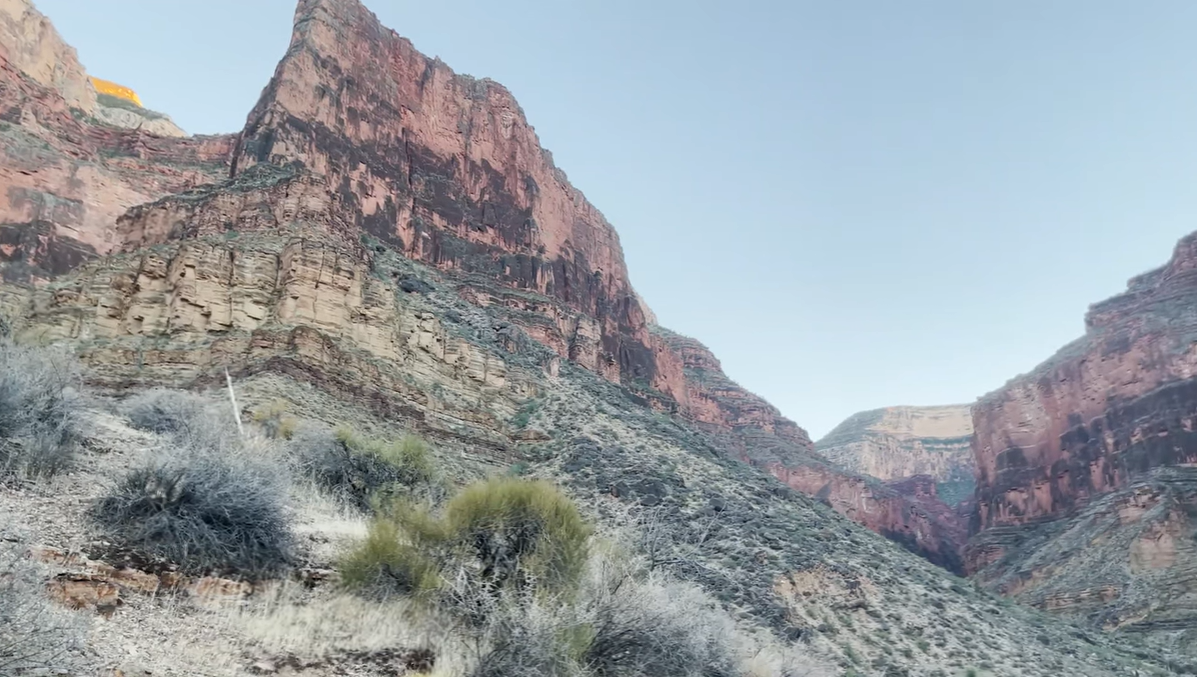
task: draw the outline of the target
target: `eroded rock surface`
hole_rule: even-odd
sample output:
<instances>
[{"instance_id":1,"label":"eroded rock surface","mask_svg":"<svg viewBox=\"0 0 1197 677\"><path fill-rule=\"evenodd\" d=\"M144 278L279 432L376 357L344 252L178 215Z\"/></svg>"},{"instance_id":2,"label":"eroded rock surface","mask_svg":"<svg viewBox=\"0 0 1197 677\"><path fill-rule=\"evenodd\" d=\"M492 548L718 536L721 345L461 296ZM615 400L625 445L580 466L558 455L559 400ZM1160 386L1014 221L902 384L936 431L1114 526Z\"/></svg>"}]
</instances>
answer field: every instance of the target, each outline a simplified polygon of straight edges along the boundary
<instances>
[{"instance_id":1,"label":"eroded rock surface","mask_svg":"<svg viewBox=\"0 0 1197 677\"><path fill-rule=\"evenodd\" d=\"M817 452L837 466L886 481L897 481L921 475L931 476L937 484L937 493L946 504L956 506L972 498L975 465L971 448L972 422L969 404L931 407L898 406L858 413L847 419L815 444Z\"/></svg>"},{"instance_id":2,"label":"eroded rock surface","mask_svg":"<svg viewBox=\"0 0 1197 677\"><path fill-rule=\"evenodd\" d=\"M1188 469L1197 458L1197 234L1182 238L1167 265L1131 280L1126 293L1092 306L1086 318L1086 334L1040 366L981 399L974 408L975 452L978 464L977 508L967 557L969 569L999 588L1050 609L1079 612L1106 626L1175 632L1197 627L1190 598L1197 590L1188 563L1194 536L1189 524L1196 485Z\"/></svg>"},{"instance_id":3,"label":"eroded rock surface","mask_svg":"<svg viewBox=\"0 0 1197 677\"><path fill-rule=\"evenodd\" d=\"M120 248L114 227L117 218L129 207L226 176L233 137L165 138L144 129L127 129L100 123L94 115L104 115L104 107L97 104L95 93L72 49L63 44L51 25L25 0L4 0L0 5L0 274L11 280L41 279L71 270L90 258Z\"/></svg>"}]
</instances>

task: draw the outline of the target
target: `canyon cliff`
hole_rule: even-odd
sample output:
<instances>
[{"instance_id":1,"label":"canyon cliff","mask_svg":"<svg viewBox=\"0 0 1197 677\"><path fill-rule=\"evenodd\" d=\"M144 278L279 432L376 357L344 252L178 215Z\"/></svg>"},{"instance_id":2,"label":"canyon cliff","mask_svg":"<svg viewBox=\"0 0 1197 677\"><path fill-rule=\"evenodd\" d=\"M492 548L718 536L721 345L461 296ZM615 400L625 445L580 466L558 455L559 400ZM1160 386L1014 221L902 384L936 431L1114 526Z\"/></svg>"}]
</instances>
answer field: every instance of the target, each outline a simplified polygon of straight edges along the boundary
<instances>
[{"instance_id":1,"label":"canyon cliff","mask_svg":"<svg viewBox=\"0 0 1197 677\"><path fill-rule=\"evenodd\" d=\"M108 109L97 102L97 96L73 49L63 43L48 21L25 0L0 0L0 272L8 280L44 279L50 275L67 272L87 260L117 249L121 243L116 233L116 219L129 208L171 193L218 180L227 173L227 158L234 140L233 136L180 138L159 136L142 129L103 123L95 116L106 117ZM122 118L127 124L134 125L134 118Z\"/></svg>"},{"instance_id":2,"label":"canyon cliff","mask_svg":"<svg viewBox=\"0 0 1197 677\"><path fill-rule=\"evenodd\" d=\"M356 0L300 0L291 43L240 134L189 138L104 113L76 56L27 0L0 0L0 321L21 342L69 344L79 355L95 391L123 395L152 386L224 389L226 368L245 411L281 398L296 417L365 430L422 434L447 472L466 477L519 471L557 482L599 523L621 528L644 526L659 566L710 591L744 622L829 656L844 670L874 674L949 674L968 664L1018 675L1126 675L1161 663L1143 650L999 601L942 570L962 571L963 522L938 497L937 475L878 478L820 457L803 429L726 376L718 359L702 343L660 327L630 283L616 231L555 166L506 88L454 72L387 28ZM905 412L879 428L928 458L892 468L948 472L929 459L946 434L933 413ZM1137 561L1157 568L1172 560L1163 536L1158 546L1137 549ZM113 458L108 442L92 440L96 457ZM26 509L29 494L17 493L8 502Z\"/></svg>"},{"instance_id":3,"label":"canyon cliff","mask_svg":"<svg viewBox=\"0 0 1197 677\"><path fill-rule=\"evenodd\" d=\"M966 566L985 584L1045 608L1083 615L1104 626L1156 632L1191 632L1197 625L1192 602L1197 596L1192 574L1197 487L1191 472L1197 451L1197 232L1180 240L1168 264L1131 280L1125 293L1092 306L1085 319L1085 335L1033 370L980 399L973 409L978 491Z\"/></svg>"},{"instance_id":4,"label":"canyon cliff","mask_svg":"<svg viewBox=\"0 0 1197 677\"><path fill-rule=\"evenodd\" d=\"M815 444L817 452L839 467L890 482L924 475L931 478L944 502L954 507L972 498L974 485L974 462L971 449L972 423L969 404L925 407L898 406L857 413L844 421Z\"/></svg>"},{"instance_id":5,"label":"canyon cliff","mask_svg":"<svg viewBox=\"0 0 1197 677\"><path fill-rule=\"evenodd\" d=\"M719 438L729 455L752 464L951 569L956 569L959 534L920 503L877 481L836 469L817 458L807 432L724 375L718 361L702 344L663 329L630 284L617 232L553 163L510 92L493 81L457 74L439 60L427 58L355 0L302 0L297 6L292 41L240 135L176 138L106 125L70 103L87 104L81 65L56 36L21 52L52 55L5 61L0 175L9 187L0 199L0 253L7 279L40 283L0 290L0 303L22 318L24 335L80 344L94 382L115 387L151 382L190 385L211 381L223 366L243 375L285 373L462 435L473 435L497 452L512 443L505 422L541 390L535 379L516 376L505 359L470 344L481 335L510 346L535 346L537 371L555 376L564 360L621 385L643 406L682 419ZM405 309L399 298L429 291L421 265L451 281L452 294L502 322ZM17 64L65 63L55 75L30 76ZM30 4L8 0L9 13L30 24ZM438 394L414 384L413 369L436 382Z\"/></svg>"}]
</instances>

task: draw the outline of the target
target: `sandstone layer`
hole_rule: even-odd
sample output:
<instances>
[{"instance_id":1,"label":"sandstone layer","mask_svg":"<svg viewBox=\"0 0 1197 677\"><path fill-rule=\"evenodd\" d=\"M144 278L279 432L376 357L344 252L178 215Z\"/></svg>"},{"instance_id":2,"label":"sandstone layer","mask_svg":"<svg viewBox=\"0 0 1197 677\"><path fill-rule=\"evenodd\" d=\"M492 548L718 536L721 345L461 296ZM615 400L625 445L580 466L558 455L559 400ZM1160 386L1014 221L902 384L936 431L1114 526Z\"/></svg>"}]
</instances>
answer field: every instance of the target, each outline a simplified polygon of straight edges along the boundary
<instances>
[{"instance_id":1,"label":"sandstone layer","mask_svg":"<svg viewBox=\"0 0 1197 677\"><path fill-rule=\"evenodd\" d=\"M1111 605L1096 615L1103 624L1158 628L1157 618L1173 629L1197 627L1197 615L1188 599L1197 589L1186 563L1194 531L1186 528L1196 487L1187 469L1197 460L1197 238L1197 233L1181 239L1167 265L1131 280L1126 293L1092 306L1086 318L1086 334L1030 373L985 396L973 408L977 467L977 504L967 556L969 569L1011 592L1024 592L1046 607L1093 611L1103 602ZM1102 577L1060 576L1068 571L1102 572ZM1100 570L1084 563L1100 552L1103 564Z\"/></svg>"},{"instance_id":2,"label":"sandstone layer","mask_svg":"<svg viewBox=\"0 0 1197 677\"><path fill-rule=\"evenodd\" d=\"M929 476L937 485L938 493L945 503L955 506L971 499L974 481L974 464L971 447L972 423L969 404L931 407L898 406L858 413L847 419L816 443L815 447L819 454L837 466L886 481L897 481L921 475Z\"/></svg>"}]
</instances>

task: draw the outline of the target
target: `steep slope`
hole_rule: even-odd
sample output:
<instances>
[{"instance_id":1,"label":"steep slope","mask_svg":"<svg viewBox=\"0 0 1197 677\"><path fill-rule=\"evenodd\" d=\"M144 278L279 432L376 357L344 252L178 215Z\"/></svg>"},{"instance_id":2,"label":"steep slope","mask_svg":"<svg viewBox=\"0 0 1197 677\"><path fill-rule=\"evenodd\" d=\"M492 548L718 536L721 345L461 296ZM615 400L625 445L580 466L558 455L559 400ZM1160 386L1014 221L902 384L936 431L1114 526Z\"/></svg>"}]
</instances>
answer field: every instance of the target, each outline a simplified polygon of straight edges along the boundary
<instances>
[{"instance_id":1,"label":"steep slope","mask_svg":"<svg viewBox=\"0 0 1197 677\"><path fill-rule=\"evenodd\" d=\"M815 445L817 452L840 467L887 481L900 480L918 475L927 475L936 482L938 493L946 504L955 506L971 498L974 484L974 464L971 447L972 423L969 404L931 407L898 406L858 413L842 422Z\"/></svg>"},{"instance_id":2,"label":"steep slope","mask_svg":"<svg viewBox=\"0 0 1197 677\"><path fill-rule=\"evenodd\" d=\"M967 559L981 581L1045 607L1081 613L1106 626L1165 632L1183 631L1188 645L1197 622L1192 561L1196 486L1189 468L1197 457L1197 232L1180 240L1168 264L1131 280L1126 293L1092 306L1086 318L1086 334L1034 370L981 399L974 408L975 452L978 463L977 509Z\"/></svg>"}]
</instances>

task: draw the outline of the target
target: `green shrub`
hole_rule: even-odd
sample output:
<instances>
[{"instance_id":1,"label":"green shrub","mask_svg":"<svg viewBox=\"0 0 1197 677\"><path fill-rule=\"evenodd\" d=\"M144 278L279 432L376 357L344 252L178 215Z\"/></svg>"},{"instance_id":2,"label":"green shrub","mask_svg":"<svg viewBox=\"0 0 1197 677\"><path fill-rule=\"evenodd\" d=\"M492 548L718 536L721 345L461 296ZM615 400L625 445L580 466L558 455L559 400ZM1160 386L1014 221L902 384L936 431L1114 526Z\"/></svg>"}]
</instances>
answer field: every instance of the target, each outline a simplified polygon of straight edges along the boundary
<instances>
[{"instance_id":1,"label":"green shrub","mask_svg":"<svg viewBox=\"0 0 1197 677\"><path fill-rule=\"evenodd\" d=\"M394 519L375 519L370 525L366 539L341 562L340 570L344 584L370 596L381 597L396 594L420 598L426 597L438 589L441 583L438 566L434 560L410 542L404 542L398 525Z\"/></svg>"},{"instance_id":2,"label":"green shrub","mask_svg":"<svg viewBox=\"0 0 1197 677\"><path fill-rule=\"evenodd\" d=\"M111 491L91 508L90 515L117 549L141 556L173 562L185 573L204 574L212 572L253 576L275 574L292 560L293 541L286 509L287 484L282 469L268 462L227 451L198 454L190 451L169 451L128 472Z\"/></svg>"},{"instance_id":3,"label":"green shrub","mask_svg":"<svg viewBox=\"0 0 1197 677\"><path fill-rule=\"evenodd\" d=\"M418 436L408 435L394 442L362 438L343 426L334 432L326 429L302 428L293 435L290 447L301 470L323 488L341 500L364 510L375 509L380 501L424 489L436 497L440 496L432 456L427 444Z\"/></svg>"},{"instance_id":4,"label":"green shrub","mask_svg":"<svg viewBox=\"0 0 1197 677\"><path fill-rule=\"evenodd\" d=\"M551 484L503 477L471 485L451 500L439 517L400 501L390 503L376 518L365 541L348 555L342 566L347 585L372 595L427 593L433 567L442 580L452 579L458 587L444 590L438 601L475 620L484 614L482 608L505 589L563 591L574 586L585 564L589 529L570 500Z\"/></svg>"},{"instance_id":5,"label":"green shrub","mask_svg":"<svg viewBox=\"0 0 1197 677\"><path fill-rule=\"evenodd\" d=\"M501 477L470 486L449 502L446 511L448 530L457 541L470 547L482 568L482 577L497 588L511 583L521 586L532 582L549 589L566 589L575 583L586 562L588 537L591 533L572 501L548 482Z\"/></svg>"},{"instance_id":6,"label":"green shrub","mask_svg":"<svg viewBox=\"0 0 1197 677\"><path fill-rule=\"evenodd\" d=\"M82 408L77 389L79 382L79 365L69 354L60 349L18 346L0 338L0 477L20 475L35 477L53 475L70 465L78 446Z\"/></svg>"},{"instance_id":7,"label":"green shrub","mask_svg":"<svg viewBox=\"0 0 1197 677\"><path fill-rule=\"evenodd\" d=\"M523 404L512 419L510 424L517 429L523 429L528 425L532 416L540 407L540 402L537 400L529 400Z\"/></svg>"},{"instance_id":8,"label":"green shrub","mask_svg":"<svg viewBox=\"0 0 1197 677\"><path fill-rule=\"evenodd\" d=\"M292 440L298 425L296 419L289 415L287 402L276 400L270 404L255 410L253 414L253 419L262 429L266 436L272 439L279 439Z\"/></svg>"}]
</instances>

